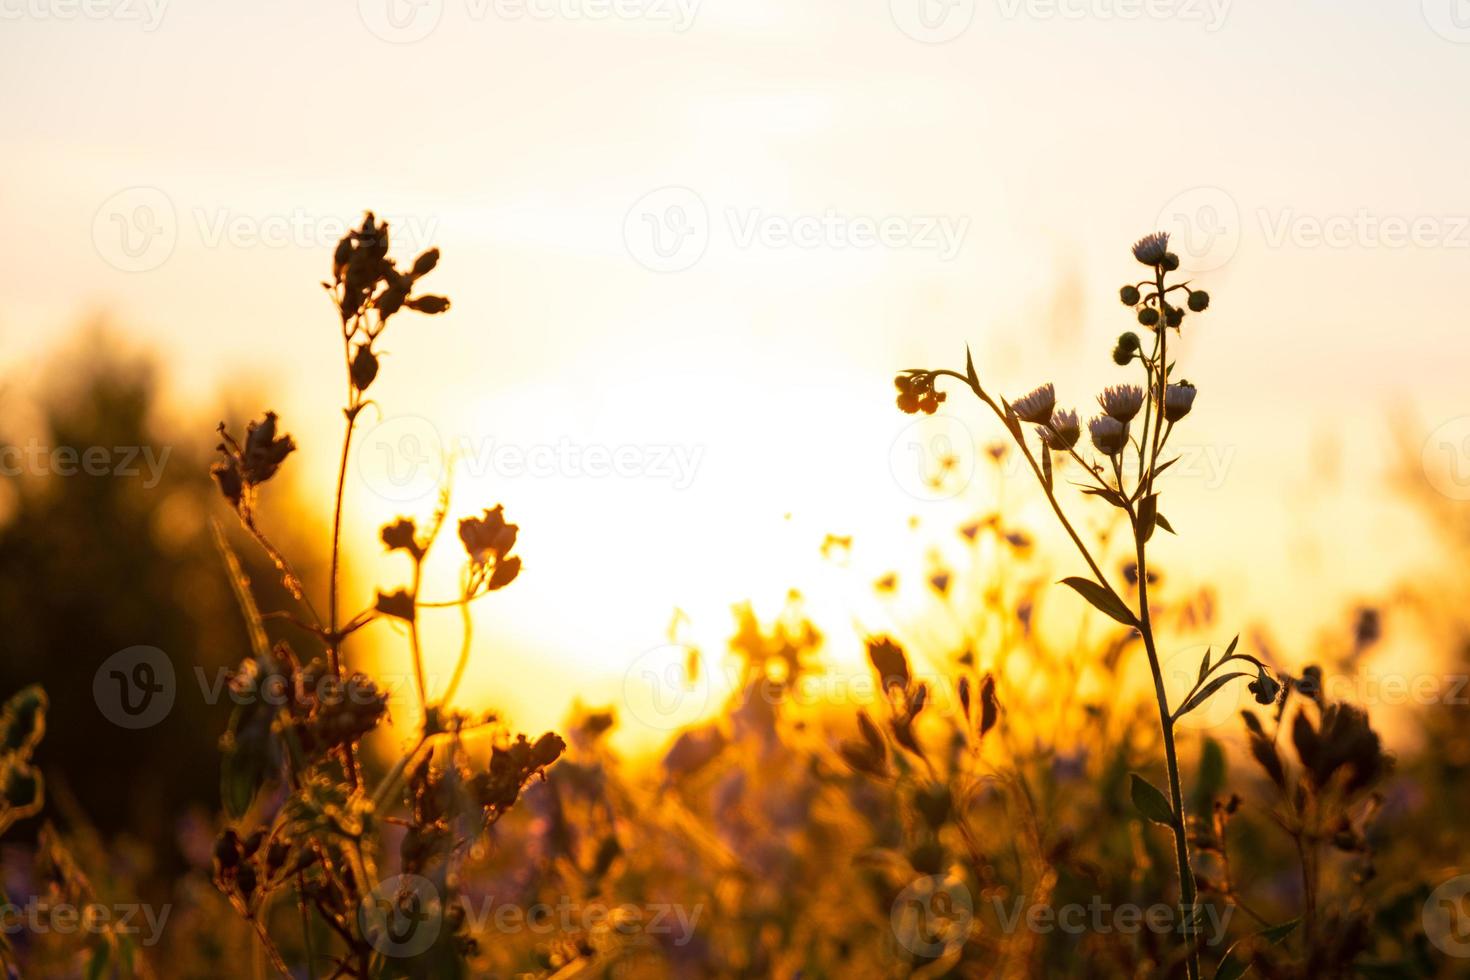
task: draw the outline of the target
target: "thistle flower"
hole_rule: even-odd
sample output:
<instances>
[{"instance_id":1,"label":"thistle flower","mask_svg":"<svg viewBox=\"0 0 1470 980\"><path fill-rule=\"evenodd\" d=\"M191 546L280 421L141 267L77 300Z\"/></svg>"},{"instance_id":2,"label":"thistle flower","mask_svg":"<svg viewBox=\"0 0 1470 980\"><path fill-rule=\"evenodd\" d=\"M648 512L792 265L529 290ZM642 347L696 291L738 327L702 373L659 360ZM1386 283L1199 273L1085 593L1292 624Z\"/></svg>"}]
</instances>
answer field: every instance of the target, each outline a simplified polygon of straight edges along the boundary
<instances>
[{"instance_id":1,"label":"thistle flower","mask_svg":"<svg viewBox=\"0 0 1470 980\"><path fill-rule=\"evenodd\" d=\"M1069 450L1077 444L1081 434L1079 418L1075 411L1068 409L1054 412L1048 425L1039 427L1038 431L1044 444L1052 450L1061 451Z\"/></svg>"},{"instance_id":2,"label":"thistle flower","mask_svg":"<svg viewBox=\"0 0 1470 980\"><path fill-rule=\"evenodd\" d=\"M1089 430L1092 441L1097 450L1109 456L1117 455L1126 447L1128 439L1128 424L1110 416L1104 415L1092 419L1089 423Z\"/></svg>"},{"instance_id":3,"label":"thistle flower","mask_svg":"<svg viewBox=\"0 0 1470 980\"><path fill-rule=\"evenodd\" d=\"M1134 244L1132 251L1136 259L1145 265L1152 266L1162 265L1168 252L1169 235L1165 232L1156 232L1143 237Z\"/></svg>"},{"instance_id":4,"label":"thistle flower","mask_svg":"<svg viewBox=\"0 0 1470 980\"><path fill-rule=\"evenodd\" d=\"M1186 416L1191 410L1197 391L1195 387L1187 381L1182 381L1176 384L1169 384L1165 390L1164 416L1167 421L1176 422Z\"/></svg>"},{"instance_id":5,"label":"thistle flower","mask_svg":"<svg viewBox=\"0 0 1470 980\"><path fill-rule=\"evenodd\" d=\"M1045 425L1050 421L1055 405L1055 392L1053 383L1046 383L1013 402L1010 406L1021 419L1039 425Z\"/></svg>"},{"instance_id":6,"label":"thistle flower","mask_svg":"<svg viewBox=\"0 0 1470 980\"><path fill-rule=\"evenodd\" d=\"M1107 415L1120 422L1126 423L1132 420L1142 408L1144 397L1142 389L1135 385L1116 385L1106 388L1097 400Z\"/></svg>"}]
</instances>

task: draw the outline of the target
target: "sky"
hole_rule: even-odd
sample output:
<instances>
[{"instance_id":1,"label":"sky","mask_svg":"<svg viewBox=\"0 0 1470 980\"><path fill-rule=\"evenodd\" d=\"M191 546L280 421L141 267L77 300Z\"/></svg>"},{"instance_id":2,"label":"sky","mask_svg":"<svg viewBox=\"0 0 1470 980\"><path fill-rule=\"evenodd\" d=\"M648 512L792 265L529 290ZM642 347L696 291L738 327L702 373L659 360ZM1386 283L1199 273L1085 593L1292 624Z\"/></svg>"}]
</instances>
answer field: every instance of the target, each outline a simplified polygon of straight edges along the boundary
<instances>
[{"instance_id":1,"label":"sky","mask_svg":"<svg viewBox=\"0 0 1470 980\"><path fill-rule=\"evenodd\" d=\"M168 367L168 404L181 418L216 409L220 389L265 391L304 450L293 461L317 495L330 494L340 422L339 343L319 285L340 232L369 207L392 222L399 254L442 248L432 287L454 300L450 314L396 325L347 488L360 590L403 571L378 557L373 531L398 514L431 513L440 460L452 458L456 514L502 503L522 529L523 580L480 605L472 693L537 724L553 724L572 698L614 700L631 666L662 649L675 607L710 649L728 632L730 603L753 596L769 611L795 586L832 614L867 601L864 584L914 551L910 516L937 537L990 499L982 480L931 494L919 476L939 446L957 446L966 473L998 433L977 406L952 398L943 418L917 428L891 404L895 368L962 365L968 343L987 386L1012 395L1048 380L1084 411L1102 385L1122 380L1107 354L1130 320L1115 291L1138 272L1127 245L1155 227L1172 231L1186 270L1214 296L1211 311L1186 322L1179 370L1201 387L1195 414L1175 437L1188 454L1164 500L1181 538L1159 544L1160 560L1184 580L1221 581L1229 616L1304 638L1433 551L1409 517L1384 504L1395 408L1410 410L1430 483L1460 500L1470 431L1461 378L1470 350L1461 285L1470 248L1470 131L1460 124L1470 69L1470 4L1455 0L1387 4L1202 0L263 0L246 6L180 0L0 0L1 159L0 372L13 378L94 315ZM851 569L835 570L817 552L826 533L856 535ZM447 548L436 570L450 589L455 571Z\"/></svg>"}]
</instances>

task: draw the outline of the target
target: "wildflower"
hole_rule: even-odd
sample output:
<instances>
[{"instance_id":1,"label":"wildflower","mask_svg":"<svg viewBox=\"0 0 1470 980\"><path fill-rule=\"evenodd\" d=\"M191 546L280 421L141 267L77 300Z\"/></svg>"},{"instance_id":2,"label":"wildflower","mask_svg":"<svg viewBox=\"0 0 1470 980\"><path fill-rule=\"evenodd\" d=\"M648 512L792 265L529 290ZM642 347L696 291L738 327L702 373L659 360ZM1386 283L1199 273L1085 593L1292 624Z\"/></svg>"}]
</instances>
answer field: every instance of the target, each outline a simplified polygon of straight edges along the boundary
<instances>
[{"instance_id":1,"label":"wildflower","mask_svg":"<svg viewBox=\"0 0 1470 980\"><path fill-rule=\"evenodd\" d=\"M1120 298L1122 303L1127 306L1136 306L1140 300L1140 294L1138 288L1132 285L1124 285L1120 291Z\"/></svg>"},{"instance_id":2,"label":"wildflower","mask_svg":"<svg viewBox=\"0 0 1470 980\"><path fill-rule=\"evenodd\" d=\"M215 462L210 469L210 474L217 484L223 496L230 502L231 506L238 510L243 496L243 483L238 464L236 460L230 459L225 461Z\"/></svg>"},{"instance_id":3,"label":"wildflower","mask_svg":"<svg viewBox=\"0 0 1470 980\"><path fill-rule=\"evenodd\" d=\"M1048 425L1037 429L1048 448L1059 451L1068 451L1076 445L1081 436L1080 423L1077 413L1071 409L1054 411Z\"/></svg>"},{"instance_id":4,"label":"wildflower","mask_svg":"<svg viewBox=\"0 0 1470 980\"><path fill-rule=\"evenodd\" d=\"M1196 290L1189 293L1188 304L1189 309L1194 312L1202 312L1208 308L1210 300L1208 293L1202 290Z\"/></svg>"},{"instance_id":5,"label":"wildflower","mask_svg":"<svg viewBox=\"0 0 1470 980\"><path fill-rule=\"evenodd\" d=\"M1109 456L1117 455L1126 447L1128 439L1128 424L1104 414L1089 421L1089 430L1093 444L1101 452Z\"/></svg>"},{"instance_id":6,"label":"wildflower","mask_svg":"<svg viewBox=\"0 0 1470 980\"><path fill-rule=\"evenodd\" d=\"M415 619L416 610L414 600L405 590L400 589L391 594L378 593L375 607L376 611L381 614L411 622Z\"/></svg>"},{"instance_id":7,"label":"wildflower","mask_svg":"<svg viewBox=\"0 0 1470 980\"><path fill-rule=\"evenodd\" d=\"M1011 407L1021 419L1035 424L1044 425L1050 421L1055 405L1055 393L1053 384L1047 382L1013 402Z\"/></svg>"},{"instance_id":8,"label":"wildflower","mask_svg":"<svg viewBox=\"0 0 1470 980\"><path fill-rule=\"evenodd\" d=\"M419 545L416 538L416 526L411 518L400 518L394 523L383 527L381 531L381 539L389 551L404 550L416 557L422 557L422 549Z\"/></svg>"},{"instance_id":9,"label":"wildflower","mask_svg":"<svg viewBox=\"0 0 1470 980\"><path fill-rule=\"evenodd\" d=\"M886 636L868 642L868 656L878 674L883 688L897 687L901 689L907 689L910 679L910 671L906 656L900 646Z\"/></svg>"},{"instance_id":10,"label":"wildflower","mask_svg":"<svg viewBox=\"0 0 1470 980\"><path fill-rule=\"evenodd\" d=\"M1358 707L1342 703L1333 703L1321 712L1320 728L1314 728L1304 712L1297 713L1292 730L1292 740L1310 782L1319 790L1327 787L1340 770L1344 773L1344 789L1349 793L1369 786L1389 769L1393 762L1383 753L1379 737L1371 727L1366 713Z\"/></svg>"},{"instance_id":11,"label":"wildflower","mask_svg":"<svg viewBox=\"0 0 1470 980\"><path fill-rule=\"evenodd\" d=\"M1155 232L1144 237L1134 244L1132 251L1136 259L1145 265L1152 266L1162 265L1168 252L1167 248L1169 239L1168 232Z\"/></svg>"},{"instance_id":12,"label":"wildflower","mask_svg":"<svg viewBox=\"0 0 1470 980\"><path fill-rule=\"evenodd\" d=\"M248 427L244 449L241 459L241 473L244 483L253 485L265 482L275 474L283 461L296 447L289 435L276 437L277 415L273 412L267 412L261 422L251 422Z\"/></svg>"},{"instance_id":13,"label":"wildflower","mask_svg":"<svg viewBox=\"0 0 1470 980\"><path fill-rule=\"evenodd\" d=\"M1144 396L1142 389L1135 385L1115 385L1105 389L1098 399L1100 405L1108 416L1121 422L1126 423L1132 420L1142 407Z\"/></svg>"},{"instance_id":14,"label":"wildflower","mask_svg":"<svg viewBox=\"0 0 1470 980\"><path fill-rule=\"evenodd\" d=\"M1129 331L1120 335L1112 355L1114 362L1121 366L1127 366L1141 348L1141 342L1138 334Z\"/></svg>"},{"instance_id":15,"label":"wildflower","mask_svg":"<svg viewBox=\"0 0 1470 980\"><path fill-rule=\"evenodd\" d=\"M932 415L946 398L945 394L934 389L934 376L924 372L906 372L895 377L895 384L899 392L897 404L901 411L911 415L921 412Z\"/></svg>"},{"instance_id":16,"label":"wildflower","mask_svg":"<svg viewBox=\"0 0 1470 980\"><path fill-rule=\"evenodd\" d=\"M1274 678L1269 675L1263 667L1258 667L1258 678L1248 684L1248 689L1255 697L1257 703L1263 705L1269 705L1274 703L1281 689L1280 683Z\"/></svg>"},{"instance_id":17,"label":"wildflower","mask_svg":"<svg viewBox=\"0 0 1470 980\"><path fill-rule=\"evenodd\" d=\"M1186 380L1167 386L1165 393L1164 415L1166 420L1170 422L1176 422L1190 413L1196 394L1196 388Z\"/></svg>"},{"instance_id":18,"label":"wildflower","mask_svg":"<svg viewBox=\"0 0 1470 980\"><path fill-rule=\"evenodd\" d=\"M517 525L507 523L503 516L503 506L498 505L494 508L485 510L483 517L462 519L459 524L459 535L472 562L477 565L502 562L515 544L518 531Z\"/></svg>"}]
</instances>

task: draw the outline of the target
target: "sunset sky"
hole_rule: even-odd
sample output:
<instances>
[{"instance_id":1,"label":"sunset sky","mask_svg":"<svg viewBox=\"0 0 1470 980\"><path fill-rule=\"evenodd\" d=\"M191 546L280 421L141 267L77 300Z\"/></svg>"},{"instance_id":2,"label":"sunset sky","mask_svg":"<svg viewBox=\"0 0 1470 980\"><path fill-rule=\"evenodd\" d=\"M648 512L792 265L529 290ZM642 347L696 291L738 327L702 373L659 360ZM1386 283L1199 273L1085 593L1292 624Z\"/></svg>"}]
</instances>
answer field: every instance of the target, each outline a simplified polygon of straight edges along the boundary
<instances>
[{"instance_id":1,"label":"sunset sky","mask_svg":"<svg viewBox=\"0 0 1470 980\"><path fill-rule=\"evenodd\" d=\"M865 583L913 554L908 517L938 538L989 501L988 481L951 500L928 501L905 463L910 443L934 444L892 405L896 368L962 365L967 342L990 389L1009 395L1055 380L1062 401L1088 411L1102 385L1125 380L1107 354L1130 320L1115 291L1141 271L1126 249L1141 233L1164 227L1215 304L1186 323L1180 370L1202 393L1175 440L1191 452L1162 498L1181 537L1160 544L1159 559L1181 580L1220 579L1230 620L1306 637L1433 549L1401 511L1381 509L1396 406L1416 413L1412 443L1467 447L1462 376L1470 356L1463 287L1470 250L1470 131L1459 124L1470 79L1470 7L1458 0L1376 4L1247 0L708 0L264 0L246 5L160 0L0 0L0 75L5 97L0 365L9 398L24 397L26 369L93 315L166 363L169 410L209 425L226 389L264 391L304 450L292 461L325 499L334 476L343 384L333 314L319 290L336 237L368 207L393 222L397 254L442 247L432 286L454 300L449 315L400 321L387 336L385 365L348 492L364 587L399 584L395 563L374 571L376 527L400 513L431 513L434 482L403 469L437 444L456 453L455 513L501 503L522 529L523 579L479 606L478 674L466 688L535 726L555 722L571 699L613 700L627 666L661 644L674 607L689 611L694 638L714 649L730 627L729 604L753 596L770 612L790 586L808 591L851 653L850 616L872 621ZM981 408L954 396L942 431L982 447L1000 435ZM835 569L817 553L827 532L857 536L852 569ZM449 547L436 571L446 591L454 579ZM1018 474L1010 499L1037 502Z\"/></svg>"}]
</instances>

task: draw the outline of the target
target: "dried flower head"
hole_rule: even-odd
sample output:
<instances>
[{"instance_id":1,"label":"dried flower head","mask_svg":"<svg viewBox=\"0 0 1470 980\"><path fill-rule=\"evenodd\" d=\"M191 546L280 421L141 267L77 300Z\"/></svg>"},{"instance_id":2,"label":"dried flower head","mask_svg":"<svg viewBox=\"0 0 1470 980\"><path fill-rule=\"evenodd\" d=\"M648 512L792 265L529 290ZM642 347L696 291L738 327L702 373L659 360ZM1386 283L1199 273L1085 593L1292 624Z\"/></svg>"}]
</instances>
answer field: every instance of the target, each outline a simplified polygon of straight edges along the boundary
<instances>
[{"instance_id":1,"label":"dried flower head","mask_svg":"<svg viewBox=\"0 0 1470 980\"><path fill-rule=\"evenodd\" d=\"M491 571L487 583L488 590L493 591L509 585L518 575L521 569L521 558L508 555L515 543L519 526L505 522L502 505L485 511L483 517L460 520L459 534L473 566L481 572L488 567Z\"/></svg>"},{"instance_id":2,"label":"dried flower head","mask_svg":"<svg viewBox=\"0 0 1470 980\"><path fill-rule=\"evenodd\" d=\"M1038 431L1044 443L1048 448L1059 451L1065 451L1074 447L1080 439L1081 433L1079 417L1074 410L1067 409L1054 412L1047 426L1040 427Z\"/></svg>"},{"instance_id":3,"label":"dried flower head","mask_svg":"<svg viewBox=\"0 0 1470 980\"><path fill-rule=\"evenodd\" d=\"M1164 403L1164 415L1166 420L1170 422L1176 422L1190 413L1198 390L1191 383L1182 380L1178 383L1170 384L1166 387Z\"/></svg>"},{"instance_id":4,"label":"dried flower head","mask_svg":"<svg viewBox=\"0 0 1470 980\"><path fill-rule=\"evenodd\" d=\"M932 415L946 398L945 393L936 391L934 387L934 375L920 371L910 371L895 376L895 385L898 389L897 404L900 410L908 414L916 414L920 412Z\"/></svg>"},{"instance_id":5,"label":"dried flower head","mask_svg":"<svg viewBox=\"0 0 1470 980\"><path fill-rule=\"evenodd\" d=\"M1013 402L1011 406L1017 415L1025 421L1040 425L1048 424L1055 408L1055 392L1053 383L1045 383Z\"/></svg>"},{"instance_id":6,"label":"dried flower head","mask_svg":"<svg viewBox=\"0 0 1470 980\"><path fill-rule=\"evenodd\" d=\"M1142 408L1144 397L1144 391L1136 385L1126 384L1110 386L1098 397L1098 402L1107 415L1121 422L1126 423L1132 420Z\"/></svg>"},{"instance_id":7,"label":"dried flower head","mask_svg":"<svg viewBox=\"0 0 1470 980\"><path fill-rule=\"evenodd\" d=\"M1110 416L1104 415L1092 419L1089 423L1089 432L1093 443L1097 450L1109 456L1117 455L1126 447L1128 439L1128 425Z\"/></svg>"},{"instance_id":8,"label":"dried flower head","mask_svg":"<svg viewBox=\"0 0 1470 980\"><path fill-rule=\"evenodd\" d=\"M1145 236L1135 243L1132 250L1136 259L1143 264L1149 266L1158 266L1163 264L1168 253L1169 234L1165 232L1156 232Z\"/></svg>"}]
</instances>

